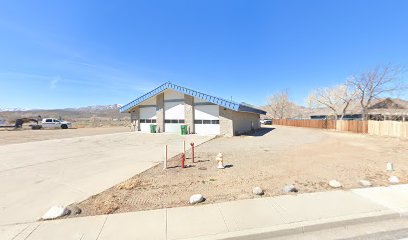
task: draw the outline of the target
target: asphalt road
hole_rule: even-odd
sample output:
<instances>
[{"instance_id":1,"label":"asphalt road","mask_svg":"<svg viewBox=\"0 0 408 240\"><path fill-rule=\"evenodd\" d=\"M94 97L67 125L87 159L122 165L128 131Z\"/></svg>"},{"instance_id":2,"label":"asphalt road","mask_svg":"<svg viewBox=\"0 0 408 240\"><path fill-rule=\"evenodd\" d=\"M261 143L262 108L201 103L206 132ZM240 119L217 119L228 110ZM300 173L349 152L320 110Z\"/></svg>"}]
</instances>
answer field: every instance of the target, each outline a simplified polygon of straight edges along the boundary
<instances>
[{"instance_id":1,"label":"asphalt road","mask_svg":"<svg viewBox=\"0 0 408 240\"><path fill-rule=\"evenodd\" d=\"M401 218L388 220L376 222L366 223L328 229L312 232L287 236L272 238L266 238L269 240L313 240L311 239L338 240L408 240L408 217L403 217Z\"/></svg>"}]
</instances>

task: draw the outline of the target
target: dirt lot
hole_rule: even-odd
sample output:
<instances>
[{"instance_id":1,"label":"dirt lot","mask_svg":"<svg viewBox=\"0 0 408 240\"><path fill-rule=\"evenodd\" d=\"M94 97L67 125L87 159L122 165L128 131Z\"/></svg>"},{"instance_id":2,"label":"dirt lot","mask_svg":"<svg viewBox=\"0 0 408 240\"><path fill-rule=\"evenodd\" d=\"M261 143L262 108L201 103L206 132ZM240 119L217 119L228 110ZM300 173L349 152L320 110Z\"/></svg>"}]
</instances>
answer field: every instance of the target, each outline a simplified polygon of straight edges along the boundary
<instances>
[{"instance_id":1,"label":"dirt lot","mask_svg":"<svg viewBox=\"0 0 408 240\"><path fill-rule=\"evenodd\" d=\"M36 141L55 139L71 138L73 137L90 136L104 134L124 132L130 131L129 127L108 127L104 128L89 128L67 129L50 129L36 130L26 129L14 130L0 129L0 145L4 145L8 144L29 142Z\"/></svg>"},{"instance_id":2,"label":"dirt lot","mask_svg":"<svg viewBox=\"0 0 408 240\"><path fill-rule=\"evenodd\" d=\"M389 185L387 180L390 175L386 170L386 162L393 162L396 170L391 174L400 177L401 183L408 183L408 140L403 140L348 133L342 133L323 130L278 126L274 129L265 129L256 135L227 138L217 138L196 148L196 157L197 163L193 163L191 167L181 170L179 161L173 161L170 168L163 172L161 164L76 205L83 210L80 216L143 210L188 205L187 201L192 194L201 193L206 197L205 203L211 203L256 197L252 193L252 187L261 186L265 191L265 196L273 196L283 194L282 189L286 184L293 184L298 188L300 193L330 190L327 182L332 179L336 179L342 183L345 189L359 187L358 180L363 179L370 180L374 186ZM218 152L224 153L225 163L230 166L223 170L216 169L215 157ZM189 158L187 162L192 163Z\"/></svg>"}]
</instances>

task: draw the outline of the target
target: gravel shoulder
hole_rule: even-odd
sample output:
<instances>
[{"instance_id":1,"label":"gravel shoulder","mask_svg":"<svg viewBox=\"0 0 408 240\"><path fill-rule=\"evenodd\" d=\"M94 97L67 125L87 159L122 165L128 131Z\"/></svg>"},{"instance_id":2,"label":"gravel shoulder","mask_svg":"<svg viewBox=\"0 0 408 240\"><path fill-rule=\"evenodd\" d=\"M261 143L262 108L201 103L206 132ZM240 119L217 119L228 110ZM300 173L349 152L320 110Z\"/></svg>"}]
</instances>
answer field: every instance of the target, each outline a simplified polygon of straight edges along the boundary
<instances>
[{"instance_id":1,"label":"gravel shoulder","mask_svg":"<svg viewBox=\"0 0 408 240\"><path fill-rule=\"evenodd\" d=\"M281 189L288 184L294 184L300 193L332 190L328 185L329 180L336 179L342 183L344 189L360 187L358 182L362 179L370 180L374 186L387 186L389 176L394 175L399 177L401 183L408 183L408 140L379 137L357 134L333 132L325 130L299 128L280 126L266 128L252 136L244 136L227 138L221 137L205 143L195 149L196 162L192 164L191 159L187 159L188 168L182 169L178 157L174 158L170 163L170 168L163 170L161 163L103 192L75 205L82 209L80 216L176 207L188 205L188 199L192 194L201 193L208 199L203 204L259 197L252 194L252 188L259 185L265 192L264 196L273 196L285 194ZM222 152L227 168L220 170L216 168L217 164L215 158L218 152ZM395 171L391 173L386 171L386 164L389 160L394 163Z\"/></svg>"}]
</instances>

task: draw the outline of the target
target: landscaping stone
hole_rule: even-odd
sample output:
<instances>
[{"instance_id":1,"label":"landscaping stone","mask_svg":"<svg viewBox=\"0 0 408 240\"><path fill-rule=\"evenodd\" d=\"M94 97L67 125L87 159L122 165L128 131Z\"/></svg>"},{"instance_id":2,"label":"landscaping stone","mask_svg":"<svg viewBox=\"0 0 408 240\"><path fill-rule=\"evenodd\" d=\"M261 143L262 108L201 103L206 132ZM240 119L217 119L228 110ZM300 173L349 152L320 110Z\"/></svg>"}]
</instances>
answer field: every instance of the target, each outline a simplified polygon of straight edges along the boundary
<instances>
[{"instance_id":1,"label":"landscaping stone","mask_svg":"<svg viewBox=\"0 0 408 240\"><path fill-rule=\"evenodd\" d=\"M335 180L330 180L329 182L329 186L330 186L334 188L338 188L342 187L342 185L339 181Z\"/></svg>"},{"instance_id":2,"label":"landscaping stone","mask_svg":"<svg viewBox=\"0 0 408 240\"><path fill-rule=\"evenodd\" d=\"M399 183L399 178L396 176L392 176L388 179L391 184L395 184Z\"/></svg>"},{"instance_id":3,"label":"landscaping stone","mask_svg":"<svg viewBox=\"0 0 408 240\"><path fill-rule=\"evenodd\" d=\"M283 189L282 188L283 192L287 193L294 192L298 192L298 191L294 185L286 185Z\"/></svg>"},{"instance_id":4,"label":"landscaping stone","mask_svg":"<svg viewBox=\"0 0 408 240\"><path fill-rule=\"evenodd\" d=\"M387 171L393 171L394 170L393 163L389 162L387 164Z\"/></svg>"},{"instance_id":5,"label":"landscaping stone","mask_svg":"<svg viewBox=\"0 0 408 240\"><path fill-rule=\"evenodd\" d=\"M47 220L54 219L67 215L71 212L70 211L68 208L61 206L54 206L50 208L42 217L43 220Z\"/></svg>"},{"instance_id":6,"label":"landscaping stone","mask_svg":"<svg viewBox=\"0 0 408 240\"><path fill-rule=\"evenodd\" d=\"M254 195L255 194L258 195L263 195L264 193L264 191L259 187L254 187L252 191Z\"/></svg>"},{"instance_id":7,"label":"landscaping stone","mask_svg":"<svg viewBox=\"0 0 408 240\"><path fill-rule=\"evenodd\" d=\"M361 186L366 187L371 187L372 185L372 183L370 181L366 180L360 180L359 182Z\"/></svg>"},{"instance_id":8,"label":"landscaping stone","mask_svg":"<svg viewBox=\"0 0 408 240\"><path fill-rule=\"evenodd\" d=\"M201 194L195 194L191 196L189 200L189 203L192 204L196 204L204 201L205 199L203 195Z\"/></svg>"}]
</instances>

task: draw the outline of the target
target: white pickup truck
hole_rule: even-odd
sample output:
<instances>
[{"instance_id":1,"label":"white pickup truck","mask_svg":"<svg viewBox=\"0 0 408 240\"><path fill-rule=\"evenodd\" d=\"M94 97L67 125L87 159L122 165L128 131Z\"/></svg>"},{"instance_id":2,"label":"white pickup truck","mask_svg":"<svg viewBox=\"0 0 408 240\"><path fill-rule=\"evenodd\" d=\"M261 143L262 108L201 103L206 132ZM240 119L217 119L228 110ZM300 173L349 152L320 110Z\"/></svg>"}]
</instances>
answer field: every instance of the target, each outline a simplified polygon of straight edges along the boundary
<instances>
[{"instance_id":1,"label":"white pickup truck","mask_svg":"<svg viewBox=\"0 0 408 240\"><path fill-rule=\"evenodd\" d=\"M71 128L71 123L67 121L63 120L59 120L54 118L43 118L41 124L42 128L59 128L66 129Z\"/></svg>"}]
</instances>

